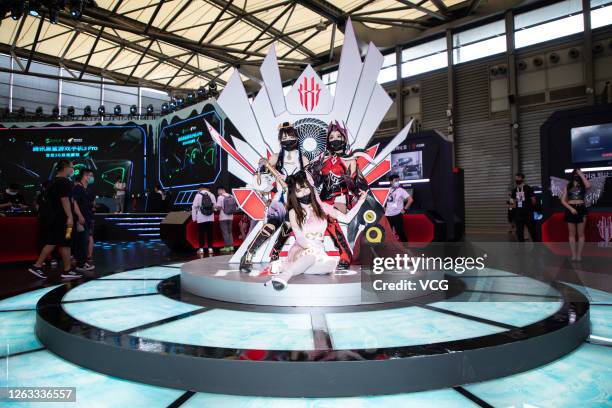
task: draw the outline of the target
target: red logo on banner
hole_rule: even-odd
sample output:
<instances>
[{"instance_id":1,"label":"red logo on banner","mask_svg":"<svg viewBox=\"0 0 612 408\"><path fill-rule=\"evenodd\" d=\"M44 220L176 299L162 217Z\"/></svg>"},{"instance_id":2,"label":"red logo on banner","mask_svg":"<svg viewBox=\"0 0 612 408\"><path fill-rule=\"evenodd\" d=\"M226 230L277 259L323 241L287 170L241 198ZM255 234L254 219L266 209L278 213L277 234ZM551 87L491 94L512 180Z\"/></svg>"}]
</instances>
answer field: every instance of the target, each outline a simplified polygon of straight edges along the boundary
<instances>
[{"instance_id":1,"label":"red logo on banner","mask_svg":"<svg viewBox=\"0 0 612 408\"><path fill-rule=\"evenodd\" d=\"M612 217L603 217L597 222L597 227L600 237L602 241L607 243L612 241Z\"/></svg>"},{"instance_id":2,"label":"red logo on banner","mask_svg":"<svg viewBox=\"0 0 612 408\"><path fill-rule=\"evenodd\" d=\"M303 82L299 86L298 90L300 98L300 103L307 111L311 111L317 106L319 102L319 98L321 90L319 84L315 82L315 76L308 78L304 76Z\"/></svg>"}]
</instances>

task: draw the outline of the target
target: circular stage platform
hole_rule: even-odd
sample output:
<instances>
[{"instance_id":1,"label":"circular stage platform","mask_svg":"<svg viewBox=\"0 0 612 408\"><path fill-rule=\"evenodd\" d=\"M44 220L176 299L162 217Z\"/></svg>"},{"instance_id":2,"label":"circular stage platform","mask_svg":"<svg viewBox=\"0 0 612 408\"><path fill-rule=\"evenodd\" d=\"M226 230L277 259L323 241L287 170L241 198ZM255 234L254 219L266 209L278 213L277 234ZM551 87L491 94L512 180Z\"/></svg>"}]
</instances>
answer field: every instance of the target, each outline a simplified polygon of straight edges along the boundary
<instances>
[{"instance_id":1,"label":"circular stage platform","mask_svg":"<svg viewBox=\"0 0 612 408\"><path fill-rule=\"evenodd\" d=\"M264 265L254 264L252 274L239 273L238 264L228 264L230 255L203 259L186 263L181 270L181 289L201 297L229 302L259 305L284 306L343 306L384 303L389 300L371 295L363 291L359 266L352 266L350 270L340 271L332 275L301 275L293 278L287 288L282 291L276 291L270 286L263 285L271 276L259 276ZM424 290L417 286L417 290L398 292L391 300L398 301L421 297L436 292L430 288ZM395 275L395 279L402 279L416 282L425 276L421 273L404 273ZM431 272L427 274L427 279L442 279L444 274L440 272Z\"/></svg>"},{"instance_id":2,"label":"circular stage platform","mask_svg":"<svg viewBox=\"0 0 612 408\"><path fill-rule=\"evenodd\" d=\"M239 303L197 297L182 288L185 272L202 261L181 268L156 267L114 274L73 287L61 286L50 291L38 301L36 331L40 340L54 353L81 366L114 376L160 386L216 393L257 396L308 397L333 397L390 394L449 387L501 377L543 365L568 353L582 343L589 333L589 305L586 297L571 287L556 283L550 284L498 270L484 270L480 276L464 276L451 279L454 288L447 299L432 299L427 296L390 303L296 307ZM221 261L207 258L211 266Z\"/></svg>"}]
</instances>

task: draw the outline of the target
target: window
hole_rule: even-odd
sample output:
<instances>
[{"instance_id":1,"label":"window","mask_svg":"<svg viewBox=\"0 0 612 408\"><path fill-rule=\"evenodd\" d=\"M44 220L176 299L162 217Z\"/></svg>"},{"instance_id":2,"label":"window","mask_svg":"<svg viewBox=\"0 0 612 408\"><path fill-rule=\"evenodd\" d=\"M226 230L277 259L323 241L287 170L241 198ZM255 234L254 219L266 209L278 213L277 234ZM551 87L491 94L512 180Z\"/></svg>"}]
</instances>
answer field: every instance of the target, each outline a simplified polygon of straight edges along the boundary
<instances>
[{"instance_id":1,"label":"window","mask_svg":"<svg viewBox=\"0 0 612 408\"><path fill-rule=\"evenodd\" d=\"M602 27L607 25L612 24L612 0L591 0L591 28L595 28Z\"/></svg>"},{"instance_id":2,"label":"window","mask_svg":"<svg viewBox=\"0 0 612 408\"><path fill-rule=\"evenodd\" d=\"M383 64L378 76L377 81L379 84L383 84L389 82L397 80L397 69L396 56L395 52L390 54L386 55L385 54Z\"/></svg>"},{"instance_id":3,"label":"window","mask_svg":"<svg viewBox=\"0 0 612 408\"><path fill-rule=\"evenodd\" d=\"M495 22L487 24L455 34L453 36L453 59L455 64L473 60L487 56L505 52L506 48L505 23L503 19Z\"/></svg>"},{"instance_id":4,"label":"window","mask_svg":"<svg viewBox=\"0 0 612 408\"><path fill-rule=\"evenodd\" d=\"M515 16L515 47L519 48L546 41L584 31L581 0L566 0L554 4L524 13Z\"/></svg>"},{"instance_id":5,"label":"window","mask_svg":"<svg viewBox=\"0 0 612 408\"><path fill-rule=\"evenodd\" d=\"M409 48L402 51L402 63L401 67L402 77L407 77L434 70L447 67L448 61L446 50L446 37L431 41Z\"/></svg>"},{"instance_id":6,"label":"window","mask_svg":"<svg viewBox=\"0 0 612 408\"><path fill-rule=\"evenodd\" d=\"M337 70L329 73L325 74L322 75L322 79L323 83L327 85L328 89L332 95L334 95L336 86L338 72Z\"/></svg>"}]
</instances>

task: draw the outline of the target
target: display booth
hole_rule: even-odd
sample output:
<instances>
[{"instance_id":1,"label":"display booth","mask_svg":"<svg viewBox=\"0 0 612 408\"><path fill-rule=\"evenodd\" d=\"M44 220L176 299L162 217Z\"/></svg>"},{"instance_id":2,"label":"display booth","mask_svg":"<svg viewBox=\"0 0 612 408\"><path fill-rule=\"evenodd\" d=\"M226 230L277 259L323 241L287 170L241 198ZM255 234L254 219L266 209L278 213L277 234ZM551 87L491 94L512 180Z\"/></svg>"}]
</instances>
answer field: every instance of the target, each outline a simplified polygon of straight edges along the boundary
<instances>
[{"instance_id":1,"label":"display booth","mask_svg":"<svg viewBox=\"0 0 612 408\"><path fill-rule=\"evenodd\" d=\"M414 200L410 211L404 215L404 220L409 242L453 241L461 239L464 230L463 197L463 183L461 170L452 168L452 142L448 141L446 136L435 130L427 130L409 134L405 140L393 150L390 156L391 166L389 173L399 177L401 186L407 190ZM382 186L389 186L389 181L385 178L380 180L378 184ZM385 145L388 139L381 141L381 146Z\"/></svg>"},{"instance_id":2,"label":"display booth","mask_svg":"<svg viewBox=\"0 0 612 408\"><path fill-rule=\"evenodd\" d=\"M568 180L573 168L580 168L593 186L586 194L593 194L594 204L590 207L586 227L586 242L599 242L602 248L608 248L608 251L597 251L598 254L610 253L608 246L612 240L612 105L598 105L576 109L557 111L542 125L540 137L542 165L543 204L544 218L542 225L542 242L566 242L568 238L568 230L564 220L564 209L558 197L553 196L554 182L560 183L560 179Z\"/></svg>"}]
</instances>

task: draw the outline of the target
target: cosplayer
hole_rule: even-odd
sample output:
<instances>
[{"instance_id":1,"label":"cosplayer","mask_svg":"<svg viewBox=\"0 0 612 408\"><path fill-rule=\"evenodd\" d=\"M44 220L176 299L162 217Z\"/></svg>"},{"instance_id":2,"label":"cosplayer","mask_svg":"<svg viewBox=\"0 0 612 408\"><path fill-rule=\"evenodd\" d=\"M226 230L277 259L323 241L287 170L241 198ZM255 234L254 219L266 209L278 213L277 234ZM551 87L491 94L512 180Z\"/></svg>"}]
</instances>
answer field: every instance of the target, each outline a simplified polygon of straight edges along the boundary
<instances>
[{"instance_id":1,"label":"cosplayer","mask_svg":"<svg viewBox=\"0 0 612 408\"><path fill-rule=\"evenodd\" d=\"M328 274L333 272L337 266L339 260L326 254L324 246L324 238L328 225L328 220L336 219L347 223L359 210L368 195L364 191L351 210L346 214L339 211L327 203L322 203L305 172L299 172L287 178L288 191L287 206L291 227L295 236L295 240L286 259L273 261L267 268L267 272L276 275L266 285L271 283L275 290L282 290L286 288L290 279L294 276L302 274Z\"/></svg>"},{"instance_id":2,"label":"cosplayer","mask_svg":"<svg viewBox=\"0 0 612 408\"><path fill-rule=\"evenodd\" d=\"M341 210L350 209L360 192L368 190L368 184L359 171L356 158L360 155L366 157L365 153L359 152L352 155L348 155L348 132L336 121L329 124L327 135L327 151L320 161L320 171L315 172L317 176L316 185L321 186L320 197L323 202L332 205ZM334 220L328 224L328 231L340 253L339 268L348 268L352 258L352 253L337 221Z\"/></svg>"},{"instance_id":3,"label":"cosplayer","mask_svg":"<svg viewBox=\"0 0 612 408\"><path fill-rule=\"evenodd\" d=\"M259 232L250 245L241 259L239 269L244 272L250 272L252 265L252 258L260 247L274 234L277 229L282 229L278 240L284 242L289 233L289 226L285 219L286 212L283 204L284 200L285 178L303 169L309 162L308 158L302 154L299 144L298 134L293 126L285 121L279 128L278 137L281 147L279 154L272 154L267 160L262 158L260 162L260 172L273 177L266 177L267 180L276 180L276 186L261 184L261 174L257 175L256 188L265 191L270 191L274 188L278 189L274 199L270 200L266 215L266 223ZM278 258L278 245L275 245L275 254Z\"/></svg>"}]
</instances>

